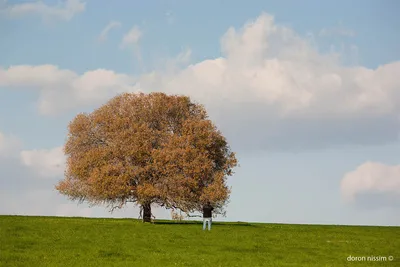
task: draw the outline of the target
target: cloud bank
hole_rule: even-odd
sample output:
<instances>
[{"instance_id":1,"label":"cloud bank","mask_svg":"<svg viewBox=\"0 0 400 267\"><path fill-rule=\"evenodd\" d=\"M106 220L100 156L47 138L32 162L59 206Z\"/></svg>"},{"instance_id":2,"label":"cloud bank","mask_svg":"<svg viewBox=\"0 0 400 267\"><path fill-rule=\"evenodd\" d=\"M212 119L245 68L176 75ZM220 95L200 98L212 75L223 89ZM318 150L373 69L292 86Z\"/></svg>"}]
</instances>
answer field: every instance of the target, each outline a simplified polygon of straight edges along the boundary
<instances>
[{"instance_id":1,"label":"cloud bank","mask_svg":"<svg viewBox=\"0 0 400 267\"><path fill-rule=\"evenodd\" d=\"M355 169L355 170L345 174L341 182L341 190L343 198L347 203L354 203L363 205L367 205L371 207L382 206L395 206L400 207L400 165L394 166L387 165L375 162L366 162Z\"/></svg>"},{"instance_id":2,"label":"cloud bank","mask_svg":"<svg viewBox=\"0 0 400 267\"><path fill-rule=\"evenodd\" d=\"M262 14L239 29L231 28L220 39L222 56L177 68L168 68L163 71L156 71L137 76L116 73L111 70L97 69L80 74L51 65L31 66L9 66L0 69L0 86L13 90L20 88L39 90L41 94L38 103L39 111L45 115L55 114L92 105L100 105L116 94L123 92L142 92L160 91L177 94L186 94L196 101L205 104L212 117L238 150L293 150L316 149L349 145L378 145L397 141L399 132L400 84L396 74L400 72L400 62L392 62L373 69L360 66L348 67L341 64L336 55L319 53L307 40L289 28L275 24L273 16ZM124 46L137 43L141 36L140 30L134 26L123 39Z\"/></svg>"}]
</instances>

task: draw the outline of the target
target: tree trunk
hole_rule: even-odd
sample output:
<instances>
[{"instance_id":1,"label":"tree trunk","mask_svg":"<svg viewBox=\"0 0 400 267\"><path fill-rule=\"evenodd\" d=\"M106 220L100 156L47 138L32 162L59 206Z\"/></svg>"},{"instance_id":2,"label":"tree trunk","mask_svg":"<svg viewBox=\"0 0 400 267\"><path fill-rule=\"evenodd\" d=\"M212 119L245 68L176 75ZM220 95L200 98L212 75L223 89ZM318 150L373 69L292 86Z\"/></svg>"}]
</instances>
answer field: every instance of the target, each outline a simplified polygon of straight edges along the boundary
<instances>
[{"instance_id":1,"label":"tree trunk","mask_svg":"<svg viewBox=\"0 0 400 267\"><path fill-rule=\"evenodd\" d=\"M151 203L146 203L142 205L143 211L143 222L151 222Z\"/></svg>"}]
</instances>

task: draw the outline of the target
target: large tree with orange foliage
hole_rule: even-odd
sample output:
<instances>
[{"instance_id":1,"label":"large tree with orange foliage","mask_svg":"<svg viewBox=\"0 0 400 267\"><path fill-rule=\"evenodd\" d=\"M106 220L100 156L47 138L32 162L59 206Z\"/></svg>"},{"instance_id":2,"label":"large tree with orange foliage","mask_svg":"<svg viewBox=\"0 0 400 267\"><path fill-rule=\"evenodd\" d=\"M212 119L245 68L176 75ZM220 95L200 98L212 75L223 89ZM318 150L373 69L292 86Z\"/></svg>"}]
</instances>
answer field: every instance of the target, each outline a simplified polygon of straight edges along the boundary
<instances>
[{"instance_id":1,"label":"large tree with orange foliage","mask_svg":"<svg viewBox=\"0 0 400 267\"><path fill-rule=\"evenodd\" d=\"M64 149L67 159L65 178L55 187L58 191L73 200L85 201L92 205L106 205L113 209L122 207L129 202L140 205L143 211L143 221L147 222L151 220L151 209L152 205L181 210L187 213L201 211L203 203L209 201L215 206L217 212L222 212L231 192L226 183L227 177L233 175L233 169L237 164L236 158L222 134L210 120L203 106L192 102L188 96L167 95L163 93L139 94L126 93L117 96L91 113L77 115L69 125L69 134Z\"/></svg>"}]
</instances>

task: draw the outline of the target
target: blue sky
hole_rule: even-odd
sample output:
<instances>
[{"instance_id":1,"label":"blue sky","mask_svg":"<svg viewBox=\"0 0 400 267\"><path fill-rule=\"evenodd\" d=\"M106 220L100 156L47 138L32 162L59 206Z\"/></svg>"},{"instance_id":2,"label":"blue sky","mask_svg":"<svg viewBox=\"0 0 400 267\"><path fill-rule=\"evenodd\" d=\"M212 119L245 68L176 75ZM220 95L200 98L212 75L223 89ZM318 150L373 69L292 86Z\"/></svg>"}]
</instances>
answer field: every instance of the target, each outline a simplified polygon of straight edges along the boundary
<instances>
[{"instance_id":1,"label":"blue sky","mask_svg":"<svg viewBox=\"0 0 400 267\"><path fill-rule=\"evenodd\" d=\"M0 6L0 154L1 214L137 217L137 208L129 207L110 215L103 207L89 208L69 201L54 190L54 185L62 178L64 158L61 149L65 140L67 123L79 112L92 110L120 92L155 91L184 94L205 105L211 117L227 137L240 161L240 166L229 182L233 190L226 218L220 220L301 223L399 225L400 191L399 139L400 83L397 78L400 68L400 36L398 32L400 21L396 13L400 5L397 1L285 1L156 1L152 2L126 1L21 1L1 0ZM169 218L169 212L156 208L155 215L160 218Z\"/></svg>"}]
</instances>

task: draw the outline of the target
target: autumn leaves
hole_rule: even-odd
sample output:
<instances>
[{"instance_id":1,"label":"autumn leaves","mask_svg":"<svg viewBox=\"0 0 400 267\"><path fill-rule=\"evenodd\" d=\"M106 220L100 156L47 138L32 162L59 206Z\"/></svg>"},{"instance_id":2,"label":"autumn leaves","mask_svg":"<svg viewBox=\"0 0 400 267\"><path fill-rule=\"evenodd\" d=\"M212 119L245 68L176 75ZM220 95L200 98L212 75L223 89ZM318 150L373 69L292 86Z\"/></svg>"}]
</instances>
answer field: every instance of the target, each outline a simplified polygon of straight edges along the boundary
<instances>
[{"instance_id":1,"label":"autumn leaves","mask_svg":"<svg viewBox=\"0 0 400 267\"><path fill-rule=\"evenodd\" d=\"M215 212L221 213L229 197L230 191L226 184L227 176L233 175L233 169L237 164L236 158L222 135L208 118L204 106L192 103L187 96L169 96L163 93L141 94L131 94L125 93L114 98L100 108L89 114L78 114L70 124L68 139L65 145L65 153L68 157L65 178L56 187L61 193L75 200L87 201L92 204L106 204L112 207L121 207L129 201L135 202L144 208L144 214L148 214L152 203L169 208L180 209L185 212L201 211L203 203L210 200L216 208Z\"/></svg>"}]
</instances>

